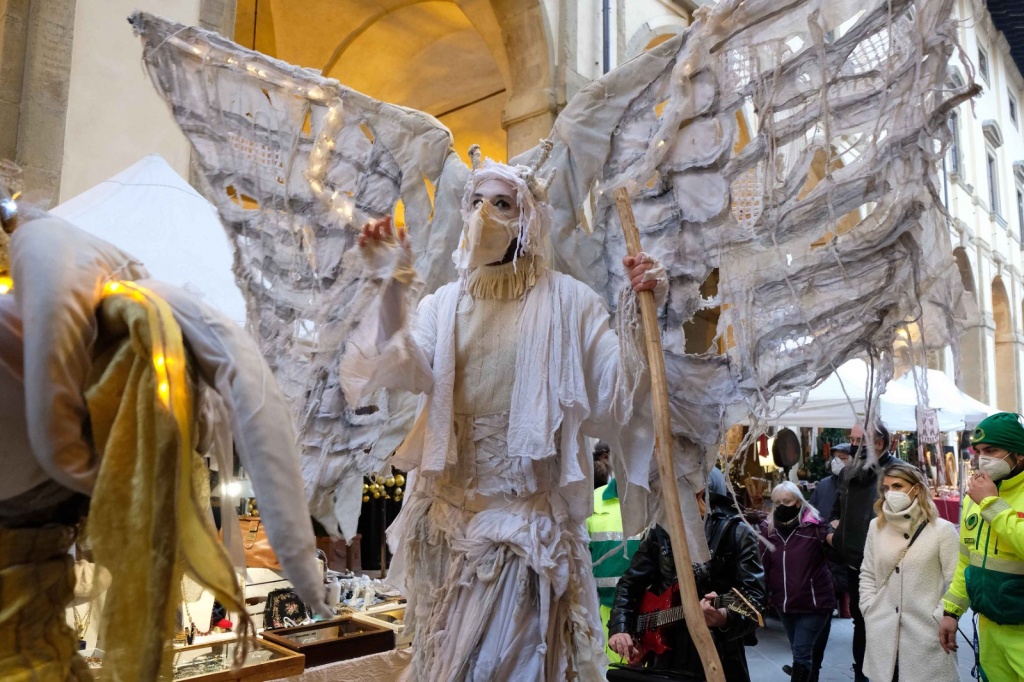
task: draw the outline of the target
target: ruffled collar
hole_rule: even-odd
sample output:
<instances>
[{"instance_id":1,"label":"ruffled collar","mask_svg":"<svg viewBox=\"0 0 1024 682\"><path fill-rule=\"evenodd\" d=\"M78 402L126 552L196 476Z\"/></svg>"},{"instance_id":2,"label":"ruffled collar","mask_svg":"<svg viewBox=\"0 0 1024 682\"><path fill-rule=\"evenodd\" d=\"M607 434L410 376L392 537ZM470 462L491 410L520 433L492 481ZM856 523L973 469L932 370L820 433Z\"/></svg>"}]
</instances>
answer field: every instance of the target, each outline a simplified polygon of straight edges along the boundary
<instances>
[{"instance_id":1,"label":"ruffled collar","mask_svg":"<svg viewBox=\"0 0 1024 682\"><path fill-rule=\"evenodd\" d=\"M906 509L900 512L895 512L890 509L887 502L883 501L882 506L882 513L884 514L887 524L892 526L896 530L900 532L907 533L916 528L924 518L923 510L921 508L917 499L914 499L910 506Z\"/></svg>"},{"instance_id":2,"label":"ruffled collar","mask_svg":"<svg viewBox=\"0 0 1024 682\"><path fill-rule=\"evenodd\" d=\"M504 264L477 267L468 275L467 291L475 299L488 299L511 300L521 298L536 282L539 268L536 257L520 257L515 261Z\"/></svg>"}]
</instances>

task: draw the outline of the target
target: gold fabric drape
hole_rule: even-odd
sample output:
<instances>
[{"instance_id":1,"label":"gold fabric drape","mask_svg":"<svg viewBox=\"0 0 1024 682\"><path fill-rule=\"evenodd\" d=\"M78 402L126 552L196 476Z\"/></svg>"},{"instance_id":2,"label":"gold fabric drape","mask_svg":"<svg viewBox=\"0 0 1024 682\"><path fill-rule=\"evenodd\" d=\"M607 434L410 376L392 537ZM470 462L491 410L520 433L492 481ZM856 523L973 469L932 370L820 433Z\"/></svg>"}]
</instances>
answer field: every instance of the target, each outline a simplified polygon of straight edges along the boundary
<instances>
[{"instance_id":1,"label":"gold fabric drape","mask_svg":"<svg viewBox=\"0 0 1024 682\"><path fill-rule=\"evenodd\" d=\"M101 622L101 638L107 645L100 679L143 681L170 675L170 642L175 628L180 579L186 567L197 581L206 586L227 609L244 615L241 590L227 555L206 512L200 493L208 494L208 484L200 478L193 447L194 399L181 332L168 305L153 293L130 283L108 283L98 314L100 325L99 354L93 365L86 390L93 440L101 461L88 521L96 562L109 570L112 578ZM240 628L248 630L252 624L243 616Z\"/></svg>"}]
</instances>

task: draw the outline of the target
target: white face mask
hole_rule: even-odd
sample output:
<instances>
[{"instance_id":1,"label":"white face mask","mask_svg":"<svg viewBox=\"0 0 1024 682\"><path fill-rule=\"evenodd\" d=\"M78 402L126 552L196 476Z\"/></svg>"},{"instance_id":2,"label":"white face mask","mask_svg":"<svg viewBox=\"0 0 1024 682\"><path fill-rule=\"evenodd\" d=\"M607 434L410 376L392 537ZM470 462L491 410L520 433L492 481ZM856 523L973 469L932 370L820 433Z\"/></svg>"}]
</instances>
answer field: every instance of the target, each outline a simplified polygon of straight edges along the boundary
<instances>
[{"instance_id":1,"label":"white face mask","mask_svg":"<svg viewBox=\"0 0 1024 682\"><path fill-rule=\"evenodd\" d=\"M1000 458L986 455L979 455L979 469L988 475L994 481L999 481L1005 479L1011 474L1013 467L1006 461L1008 457L1004 458Z\"/></svg>"},{"instance_id":2,"label":"white face mask","mask_svg":"<svg viewBox=\"0 0 1024 682\"><path fill-rule=\"evenodd\" d=\"M897 513L905 510L911 506L912 500L909 494L899 491L890 491L885 492L885 501L890 510Z\"/></svg>"},{"instance_id":3,"label":"white face mask","mask_svg":"<svg viewBox=\"0 0 1024 682\"><path fill-rule=\"evenodd\" d=\"M831 470L833 474L838 476L845 466L844 461L837 457L834 457L831 462Z\"/></svg>"},{"instance_id":4,"label":"white face mask","mask_svg":"<svg viewBox=\"0 0 1024 682\"><path fill-rule=\"evenodd\" d=\"M464 229L457 266L462 269L470 268L497 262L503 258L514 238L518 235L519 218L505 219L490 202L484 200L471 214Z\"/></svg>"}]
</instances>

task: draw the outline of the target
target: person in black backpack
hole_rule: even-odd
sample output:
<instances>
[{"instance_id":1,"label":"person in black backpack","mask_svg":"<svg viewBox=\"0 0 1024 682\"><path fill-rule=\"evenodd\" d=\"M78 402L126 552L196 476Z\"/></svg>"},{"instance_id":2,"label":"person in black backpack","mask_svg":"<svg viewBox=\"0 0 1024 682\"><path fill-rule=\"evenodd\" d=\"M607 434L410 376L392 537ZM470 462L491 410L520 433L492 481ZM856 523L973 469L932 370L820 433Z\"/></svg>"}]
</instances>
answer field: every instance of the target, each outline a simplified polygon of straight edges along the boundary
<instances>
[{"instance_id":1,"label":"person in black backpack","mask_svg":"<svg viewBox=\"0 0 1024 682\"><path fill-rule=\"evenodd\" d=\"M702 597L705 621L711 630L727 680L741 682L749 679L744 646L756 643L754 632L758 626L757 614L764 613L766 598L763 567L760 560L756 534L738 515L731 499L727 494L722 473L714 468L709 477L705 495L708 510L705 519L705 532L711 553L711 562L694 566L698 592ZM672 588L677 580L668 531L658 524L648 529L626 572L618 582L609 623L609 647L628 659L640 643L633 640L641 600L647 591L659 594ZM670 673L672 679L704 680L703 664L684 623L680 622L665 634L672 647L662 655L648 655L642 664L645 669ZM652 679L651 675L628 668L609 669L608 680L622 682L635 679ZM745 603L739 608L714 608L714 596L735 595L734 588L740 592Z\"/></svg>"}]
</instances>

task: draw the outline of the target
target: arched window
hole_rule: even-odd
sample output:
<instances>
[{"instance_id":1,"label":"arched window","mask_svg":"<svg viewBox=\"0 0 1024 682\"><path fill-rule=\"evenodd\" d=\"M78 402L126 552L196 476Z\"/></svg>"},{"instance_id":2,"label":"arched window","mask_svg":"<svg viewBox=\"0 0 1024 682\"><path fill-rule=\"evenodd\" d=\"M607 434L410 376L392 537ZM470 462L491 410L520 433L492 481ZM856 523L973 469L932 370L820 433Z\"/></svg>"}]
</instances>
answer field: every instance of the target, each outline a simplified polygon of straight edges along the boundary
<instances>
[{"instance_id":1,"label":"arched window","mask_svg":"<svg viewBox=\"0 0 1024 682\"><path fill-rule=\"evenodd\" d=\"M949 173L957 176L960 172L961 154L959 132L959 118L957 112L953 111L950 115L948 122L951 134L951 141L949 149Z\"/></svg>"}]
</instances>

